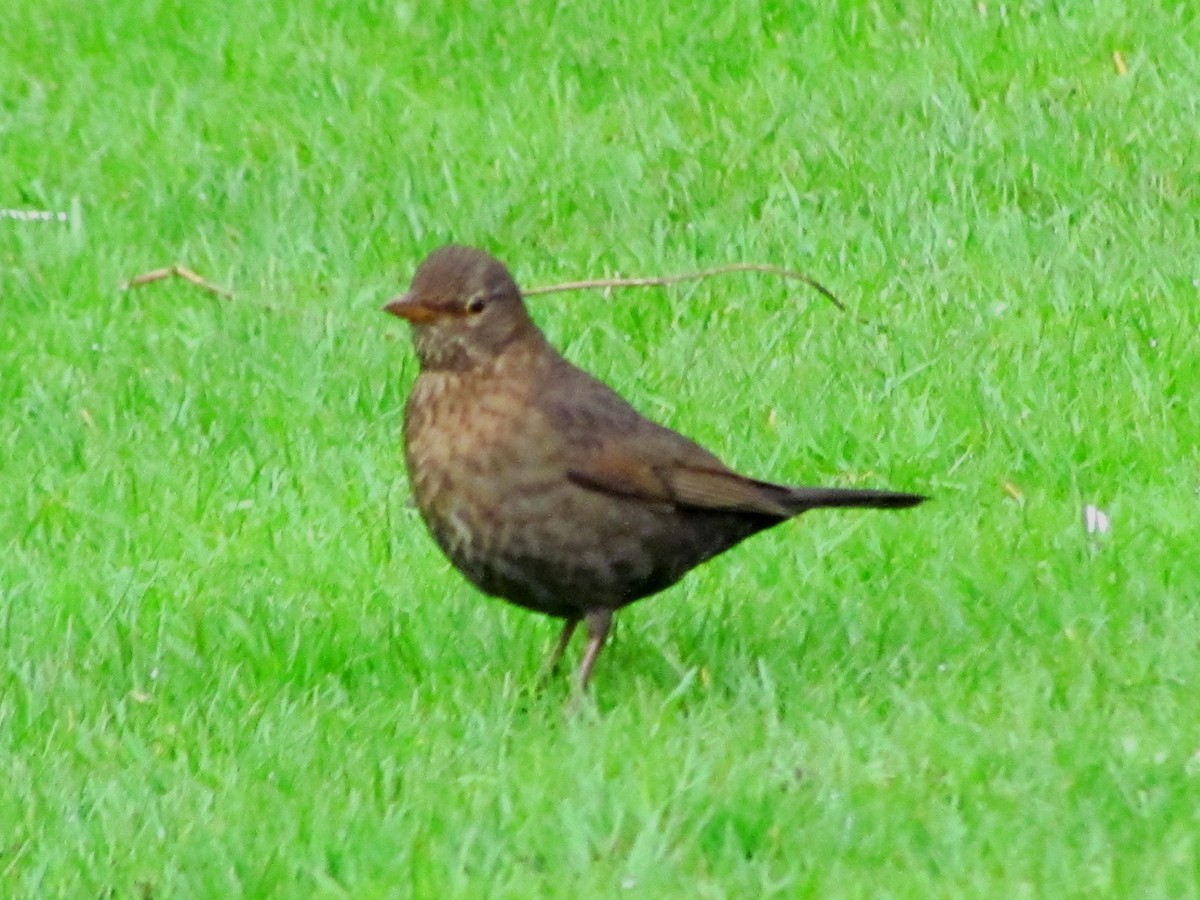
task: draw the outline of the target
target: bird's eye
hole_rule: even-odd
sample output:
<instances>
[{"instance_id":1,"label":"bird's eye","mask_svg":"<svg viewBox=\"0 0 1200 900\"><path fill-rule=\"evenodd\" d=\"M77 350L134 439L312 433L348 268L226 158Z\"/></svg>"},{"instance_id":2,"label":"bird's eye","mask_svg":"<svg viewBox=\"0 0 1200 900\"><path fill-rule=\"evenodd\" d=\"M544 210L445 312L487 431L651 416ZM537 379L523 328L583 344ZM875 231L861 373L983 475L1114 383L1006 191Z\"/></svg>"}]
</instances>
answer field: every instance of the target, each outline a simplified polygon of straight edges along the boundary
<instances>
[{"instance_id":1,"label":"bird's eye","mask_svg":"<svg viewBox=\"0 0 1200 900\"><path fill-rule=\"evenodd\" d=\"M484 309L486 305L486 297L480 293L471 297L466 301L465 308L468 313L474 315L481 313Z\"/></svg>"}]
</instances>

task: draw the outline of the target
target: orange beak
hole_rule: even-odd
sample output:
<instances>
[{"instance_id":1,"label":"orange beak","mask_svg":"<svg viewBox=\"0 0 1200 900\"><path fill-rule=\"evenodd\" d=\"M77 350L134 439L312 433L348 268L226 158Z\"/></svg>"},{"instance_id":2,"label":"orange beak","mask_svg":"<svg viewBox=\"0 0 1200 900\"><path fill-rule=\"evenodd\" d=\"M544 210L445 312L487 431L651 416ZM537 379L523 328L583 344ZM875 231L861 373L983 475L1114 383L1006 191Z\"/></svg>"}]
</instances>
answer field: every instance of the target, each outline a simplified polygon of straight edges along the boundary
<instances>
[{"instance_id":1,"label":"orange beak","mask_svg":"<svg viewBox=\"0 0 1200 900\"><path fill-rule=\"evenodd\" d=\"M423 302L411 296L410 292L390 300L382 309L387 312L404 319L413 324L423 324L431 322L441 317L444 312L436 307Z\"/></svg>"}]
</instances>

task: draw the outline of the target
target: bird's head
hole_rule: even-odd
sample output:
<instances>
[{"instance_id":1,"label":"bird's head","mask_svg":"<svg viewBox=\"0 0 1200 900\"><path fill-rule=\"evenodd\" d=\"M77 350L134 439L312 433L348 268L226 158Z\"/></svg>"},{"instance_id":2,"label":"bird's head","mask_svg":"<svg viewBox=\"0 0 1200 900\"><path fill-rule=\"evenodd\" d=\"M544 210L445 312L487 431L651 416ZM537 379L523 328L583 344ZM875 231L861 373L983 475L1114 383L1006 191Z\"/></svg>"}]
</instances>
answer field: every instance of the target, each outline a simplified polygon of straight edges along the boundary
<instances>
[{"instance_id":1,"label":"bird's head","mask_svg":"<svg viewBox=\"0 0 1200 900\"><path fill-rule=\"evenodd\" d=\"M540 333L526 311L519 288L505 266L486 252L468 246L448 245L432 252L419 266L408 292L385 305L384 310L412 324L414 343L422 369L469 369L489 362L515 341Z\"/></svg>"}]
</instances>

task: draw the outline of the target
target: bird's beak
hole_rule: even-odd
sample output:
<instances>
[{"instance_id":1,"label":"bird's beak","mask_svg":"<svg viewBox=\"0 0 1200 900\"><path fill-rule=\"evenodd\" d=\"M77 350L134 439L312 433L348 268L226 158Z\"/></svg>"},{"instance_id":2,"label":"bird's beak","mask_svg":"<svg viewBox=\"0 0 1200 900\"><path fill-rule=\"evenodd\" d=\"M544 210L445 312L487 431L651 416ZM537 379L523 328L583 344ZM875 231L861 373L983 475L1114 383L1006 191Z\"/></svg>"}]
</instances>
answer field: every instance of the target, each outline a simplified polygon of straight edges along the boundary
<instances>
[{"instance_id":1,"label":"bird's beak","mask_svg":"<svg viewBox=\"0 0 1200 900\"><path fill-rule=\"evenodd\" d=\"M395 298L388 302L382 309L387 312L404 319L413 324L426 324L440 317L440 313L438 309L413 297L411 292Z\"/></svg>"}]
</instances>

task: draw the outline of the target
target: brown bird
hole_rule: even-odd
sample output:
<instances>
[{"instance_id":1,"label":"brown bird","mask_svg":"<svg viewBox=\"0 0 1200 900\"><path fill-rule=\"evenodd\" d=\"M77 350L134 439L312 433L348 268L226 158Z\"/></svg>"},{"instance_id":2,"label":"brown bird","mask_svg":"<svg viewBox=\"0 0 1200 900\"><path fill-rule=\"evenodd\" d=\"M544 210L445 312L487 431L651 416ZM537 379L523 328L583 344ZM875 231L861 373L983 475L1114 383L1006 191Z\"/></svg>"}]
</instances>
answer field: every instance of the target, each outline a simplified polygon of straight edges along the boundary
<instances>
[{"instance_id":1,"label":"brown bird","mask_svg":"<svg viewBox=\"0 0 1200 900\"><path fill-rule=\"evenodd\" d=\"M407 402L404 426L405 457L417 506L434 539L453 564L482 592L566 621L549 663L555 669L581 619L589 637L578 679L586 688L616 610L675 584L689 570L756 533L817 507L906 508L927 499L919 495L876 490L783 486L738 475L700 445L643 417L610 387L568 362L551 346L528 314L519 288L504 265L480 249L451 245L434 251L420 264L408 293L387 303L385 310L410 322L420 371Z\"/></svg>"}]
</instances>

